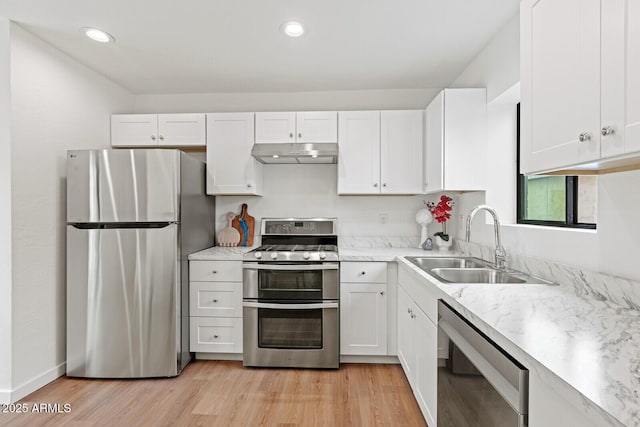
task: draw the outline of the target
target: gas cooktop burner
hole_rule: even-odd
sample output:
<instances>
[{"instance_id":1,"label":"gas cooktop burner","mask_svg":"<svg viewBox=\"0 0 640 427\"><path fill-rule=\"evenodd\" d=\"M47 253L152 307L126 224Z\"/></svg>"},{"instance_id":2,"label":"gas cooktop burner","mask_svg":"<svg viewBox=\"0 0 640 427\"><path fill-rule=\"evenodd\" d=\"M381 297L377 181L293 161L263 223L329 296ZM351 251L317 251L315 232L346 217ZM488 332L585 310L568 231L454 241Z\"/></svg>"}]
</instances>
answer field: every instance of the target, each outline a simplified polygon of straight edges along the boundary
<instances>
[{"instance_id":1,"label":"gas cooktop burner","mask_svg":"<svg viewBox=\"0 0 640 427\"><path fill-rule=\"evenodd\" d=\"M244 254L244 262L315 262L338 261L338 253L336 227L336 219L316 218L303 219L287 218L266 218L261 221L262 246Z\"/></svg>"},{"instance_id":2,"label":"gas cooktop burner","mask_svg":"<svg viewBox=\"0 0 640 427\"><path fill-rule=\"evenodd\" d=\"M318 252L337 252L337 245L296 245L280 244L278 245L263 245L251 251L252 252Z\"/></svg>"}]
</instances>

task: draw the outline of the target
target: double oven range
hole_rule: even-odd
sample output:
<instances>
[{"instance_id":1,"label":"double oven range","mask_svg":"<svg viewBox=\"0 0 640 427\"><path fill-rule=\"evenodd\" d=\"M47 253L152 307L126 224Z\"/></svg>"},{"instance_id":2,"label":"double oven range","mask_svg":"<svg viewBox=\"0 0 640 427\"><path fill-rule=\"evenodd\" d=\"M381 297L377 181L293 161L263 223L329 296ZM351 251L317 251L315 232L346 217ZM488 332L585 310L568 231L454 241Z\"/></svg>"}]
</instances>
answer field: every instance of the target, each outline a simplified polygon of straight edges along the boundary
<instances>
[{"instance_id":1,"label":"double oven range","mask_svg":"<svg viewBox=\"0 0 640 427\"><path fill-rule=\"evenodd\" d=\"M315 218L311 219L274 219L262 219L262 246L245 254L243 264L243 366L267 367L339 368L339 267L337 247L336 219Z\"/></svg>"}]
</instances>

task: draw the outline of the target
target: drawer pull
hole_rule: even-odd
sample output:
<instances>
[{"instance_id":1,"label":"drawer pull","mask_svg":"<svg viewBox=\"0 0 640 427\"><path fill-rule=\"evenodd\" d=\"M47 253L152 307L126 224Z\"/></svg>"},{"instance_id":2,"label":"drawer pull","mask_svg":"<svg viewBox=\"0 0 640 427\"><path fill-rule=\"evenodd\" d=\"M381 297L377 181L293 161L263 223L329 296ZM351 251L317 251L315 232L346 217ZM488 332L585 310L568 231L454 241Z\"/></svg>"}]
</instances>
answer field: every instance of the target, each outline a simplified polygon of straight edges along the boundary
<instances>
[{"instance_id":1,"label":"drawer pull","mask_svg":"<svg viewBox=\"0 0 640 427\"><path fill-rule=\"evenodd\" d=\"M218 272L216 270L212 270L212 274L217 274Z\"/></svg>"},{"instance_id":2,"label":"drawer pull","mask_svg":"<svg viewBox=\"0 0 640 427\"><path fill-rule=\"evenodd\" d=\"M219 336L217 335L213 335L213 339L218 339Z\"/></svg>"},{"instance_id":3,"label":"drawer pull","mask_svg":"<svg viewBox=\"0 0 640 427\"><path fill-rule=\"evenodd\" d=\"M219 301L217 299L213 299L212 302L212 303L216 303Z\"/></svg>"},{"instance_id":4,"label":"drawer pull","mask_svg":"<svg viewBox=\"0 0 640 427\"><path fill-rule=\"evenodd\" d=\"M361 275L366 275L366 273L367 272L363 271L362 270Z\"/></svg>"}]
</instances>

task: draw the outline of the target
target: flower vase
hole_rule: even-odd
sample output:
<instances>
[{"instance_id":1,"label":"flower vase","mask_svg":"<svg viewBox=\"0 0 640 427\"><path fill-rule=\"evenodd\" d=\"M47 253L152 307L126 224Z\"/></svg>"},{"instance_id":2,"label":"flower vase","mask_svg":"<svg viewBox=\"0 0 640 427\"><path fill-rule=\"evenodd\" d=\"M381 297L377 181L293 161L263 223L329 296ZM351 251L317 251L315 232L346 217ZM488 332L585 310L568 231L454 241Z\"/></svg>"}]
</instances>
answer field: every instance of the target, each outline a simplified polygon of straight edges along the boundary
<instances>
[{"instance_id":1,"label":"flower vase","mask_svg":"<svg viewBox=\"0 0 640 427\"><path fill-rule=\"evenodd\" d=\"M434 237L434 243L438 250L443 252L448 251L451 249L453 242L453 238L451 237L447 240L442 239L442 237L437 235L435 236Z\"/></svg>"}]
</instances>

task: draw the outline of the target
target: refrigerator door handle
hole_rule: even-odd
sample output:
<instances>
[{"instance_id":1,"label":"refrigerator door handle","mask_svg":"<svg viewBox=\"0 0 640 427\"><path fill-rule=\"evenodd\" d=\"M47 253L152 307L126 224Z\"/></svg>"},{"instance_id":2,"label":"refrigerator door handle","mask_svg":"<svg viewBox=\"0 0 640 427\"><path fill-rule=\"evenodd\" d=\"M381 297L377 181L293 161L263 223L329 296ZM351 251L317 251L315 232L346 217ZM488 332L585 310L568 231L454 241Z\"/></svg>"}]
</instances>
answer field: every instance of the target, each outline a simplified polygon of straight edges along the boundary
<instances>
[{"instance_id":1,"label":"refrigerator door handle","mask_svg":"<svg viewBox=\"0 0 640 427\"><path fill-rule=\"evenodd\" d=\"M136 223L69 223L68 225L78 229L90 230L91 229L150 229L148 228L157 229L165 228L174 224L180 224L177 222L140 222Z\"/></svg>"}]
</instances>

